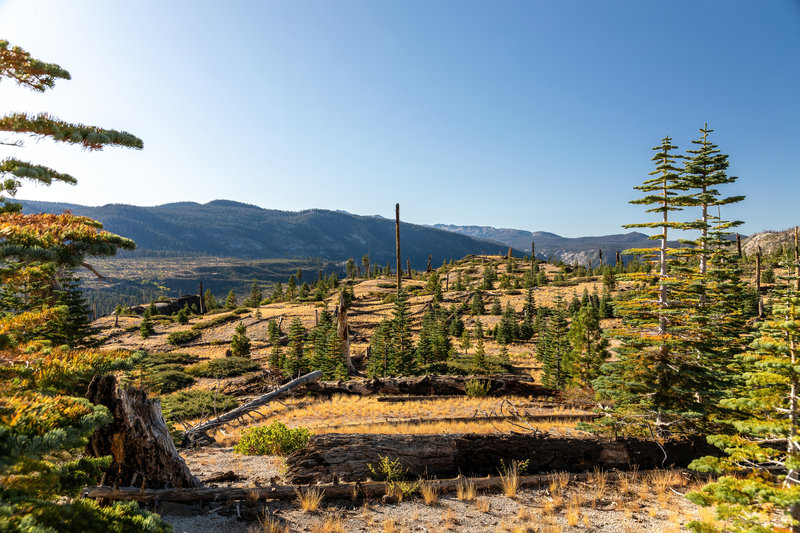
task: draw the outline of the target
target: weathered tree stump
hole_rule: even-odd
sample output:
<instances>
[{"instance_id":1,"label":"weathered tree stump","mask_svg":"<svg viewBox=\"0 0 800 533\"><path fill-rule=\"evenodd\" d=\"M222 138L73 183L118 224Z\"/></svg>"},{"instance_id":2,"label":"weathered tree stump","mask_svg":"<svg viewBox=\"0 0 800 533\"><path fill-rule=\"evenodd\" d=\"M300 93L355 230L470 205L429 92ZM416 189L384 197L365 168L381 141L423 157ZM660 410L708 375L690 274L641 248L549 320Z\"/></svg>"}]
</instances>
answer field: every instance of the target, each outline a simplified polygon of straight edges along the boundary
<instances>
[{"instance_id":1,"label":"weathered tree stump","mask_svg":"<svg viewBox=\"0 0 800 533\"><path fill-rule=\"evenodd\" d=\"M190 471L175 447L161 411L160 401L147 398L146 391L130 387L120 388L117 378L111 374L91 380L86 397L93 403L106 406L113 416L113 422L95 431L87 446L87 453L96 457L111 455L113 461L104 476L104 484L118 486L189 488L199 487L201 483Z\"/></svg>"},{"instance_id":2,"label":"weathered tree stump","mask_svg":"<svg viewBox=\"0 0 800 533\"><path fill-rule=\"evenodd\" d=\"M572 438L552 437L534 434L458 434L436 435L333 434L315 435L308 445L287 458L287 480L291 483L328 482L333 480L350 481L364 480L371 476L368 466L378 464L380 456L397 459L408 469L410 476L452 477L460 474L477 476L496 475L502 459L507 465L512 460L529 460L528 472L535 473L557 471L581 472L595 468L628 470L635 466L641 469L686 466L694 459L706 455L719 455L720 451L701 438L668 442L662 445L652 441L634 439Z\"/></svg>"}]
</instances>

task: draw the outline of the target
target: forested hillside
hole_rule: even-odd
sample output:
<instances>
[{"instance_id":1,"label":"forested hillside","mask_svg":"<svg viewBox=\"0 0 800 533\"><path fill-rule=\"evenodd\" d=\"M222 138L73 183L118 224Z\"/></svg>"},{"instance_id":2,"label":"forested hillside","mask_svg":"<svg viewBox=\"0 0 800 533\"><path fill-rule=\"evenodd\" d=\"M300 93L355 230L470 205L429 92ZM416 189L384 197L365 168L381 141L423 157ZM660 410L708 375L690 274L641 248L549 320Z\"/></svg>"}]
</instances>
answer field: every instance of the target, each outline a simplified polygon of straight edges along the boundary
<instances>
[{"instance_id":1,"label":"forested hillside","mask_svg":"<svg viewBox=\"0 0 800 533\"><path fill-rule=\"evenodd\" d=\"M384 264L395 259L394 221L378 217L359 216L341 212L314 209L296 212L263 209L253 205L224 200L216 200L205 204L182 202L149 207L114 204L97 207L61 203L22 201L24 213L60 213L65 210L100 221L108 231L129 237L137 243L136 251L120 253L121 257L153 257L199 255L253 259L299 257L319 257L335 261L344 261L351 257L359 259L367 253L373 263ZM458 259L470 254L506 251L508 246L423 226L401 222L403 256L409 258L413 268L425 268L430 254L434 265L439 265L446 259Z\"/></svg>"}]
</instances>

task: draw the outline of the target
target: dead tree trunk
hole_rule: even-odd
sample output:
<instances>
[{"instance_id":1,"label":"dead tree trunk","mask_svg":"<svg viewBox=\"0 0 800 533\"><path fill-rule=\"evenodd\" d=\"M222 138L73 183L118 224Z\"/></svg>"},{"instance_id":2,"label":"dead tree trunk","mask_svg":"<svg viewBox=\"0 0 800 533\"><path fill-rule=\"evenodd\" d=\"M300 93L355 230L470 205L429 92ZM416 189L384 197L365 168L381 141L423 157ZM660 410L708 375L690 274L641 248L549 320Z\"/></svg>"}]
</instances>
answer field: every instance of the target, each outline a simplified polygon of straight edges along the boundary
<instances>
[{"instance_id":1,"label":"dead tree trunk","mask_svg":"<svg viewBox=\"0 0 800 533\"><path fill-rule=\"evenodd\" d=\"M742 257L741 239L741 235L738 233L736 234L737 248L737 253L740 260Z\"/></svg>"},{"instance_id":2,"label":"dead tree trunk","mask_svg":"<svg viewBox=\"0 0 800 533\"><path fill-rule=\"evenodd\" d=\"M204 315L205 311L204 294L203 287L203 283L202 281L203 280L199 281L199 313Z\"/></svg>"},{"instance_id":3,"label":"dead tree trunk","mask_svg":"<svg viewBox=\"0 0 800 533\"><path fill-rule=\"evenodd\" d=\"M617 268L620 264L620 252L618 251L616 251L616 261L615 265Z\"/></svg>"},{"instance_id":4,"label":"dead tree trunk","mask_svg":"<svg viewBox=\"0 0 800 533\"><path fill-rule=\"evenodd\" d=\"M410 259L411 258L407 257L407 276L410 280L412 276L412 274L410 264Z\"/></svg>"},{"instance_id":5,"label":"dead tree trunk","mask_svg":"<svg viewBox=\"0 0 800 533\"><path fill-rule=\"evenodd\" d=\"M758 296L758 318L764 318L764 308L763 297L761 291L761 249L759 245L756 254L756 284Z\"/></svg>"},{"instance_id":6,"label":"dead tree trunk","mask_svg":"<svg viewBox=\"0 0 800 533\"><path fill-rule=\"evenodd\" d=\"M431 262L432 258L432 255L429 255L427 263L426 272L426 273L430 273L432 270Z\"/></svg>"},{"instance_id":7,"label":"dead tree trunk","mask_svg":"<svg viewBox=\"0 0 800 533\"><path fill-rule=\"evenodd\" d=\"M351 375L357 375L358 373L353 364L350 349L350 333L347 312L343 295L340 295L340 300L336 310L337 316L337 330L340 340L343 357L344 357L348 371Z\"/></svg>"},{"instance_id":8,"label":"dead tree trunk","mask_svg":"<svg viewBox=\"0 0 800 533\"><path fill-rule=\"evenodd\" d=\"M399 202L396 205L396 224L395 228L396 244L396 257L397 279L397 294L399 295L401 291L401 281L402 277L401 260L400 230L400 211Z\"/></svg>"},{"instance_id":9,"label":"dead tree trunk","mask_svg":"<svg viewBox=\"0 0 800 533\"><path fill-rule=\"evenodd\" d=\"M600 249L598 250L599 260L599 265L602 266L603 264L603 253L602 249Z\"/></svg>"},{"instance_id":10,"label":"dead tree trunk","mask_svg":"<svg viewBox=\"0 0 800 533\"><path fill-rule=\"evenodd\" d=\"M177 452L162 414L160 402L154 399L148 399L145 391L131 387L121 388L116 377L111 374L91 380L86 397L95 404L106 406L113 415L112 423L97 430L91 437L87 446L87 453L95 457L112 456L112 462L104 475L104 483L117 486L193 488L201 485L200 481L192 475L184 461Z\"/></svg>"},{"instance_id":11,"label":"dead tree trunk","mask_svg":"<svg viewBox=\"0 0 800 533\"><path fill-rule=\"evenodd\" d=\"M260 407L296 388L322 379L322 372L317 370L289 382L275 390L261 396L250 402L208 421L193 427L185 431L184 436L185 440L192 434L203 434L212 429L229 423L243 417Z\"/></svg>"}]
</instances>

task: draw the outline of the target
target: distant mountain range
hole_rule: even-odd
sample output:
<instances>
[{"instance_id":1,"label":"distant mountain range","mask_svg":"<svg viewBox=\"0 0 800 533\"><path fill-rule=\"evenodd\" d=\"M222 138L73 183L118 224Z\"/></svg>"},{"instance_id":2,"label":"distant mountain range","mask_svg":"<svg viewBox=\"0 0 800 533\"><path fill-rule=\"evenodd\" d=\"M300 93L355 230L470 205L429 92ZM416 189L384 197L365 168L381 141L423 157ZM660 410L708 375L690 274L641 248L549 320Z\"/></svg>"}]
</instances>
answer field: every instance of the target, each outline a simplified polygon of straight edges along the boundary
<instances>
[{"instance_id":1,"label":"distant mountain range","mask_svg":"<svg viewBox=\"0 0 800 533\"><path fill-rule=\"evenodd\" d=\"M182 202L150 207L115 204L93 207L74 204L20 200L25 213L47 212L59 213L65 210L100 221L108 231L133 239L138 244L135 251L120 254L140 257L202 255L248 259L317 257L335 261L345 261L352 256L359 265L362 255L369 254L373 264L395 264L395 235L394 220L376 216L359 216L344 212L315 209L295 212L264 209L257 206L226 200L217 200L206 203ZM401 243L404 269L408 256L414 269L424 269L430 254L435 268L445 260L458 259L470 254L506 252L508 246L480 238L401 221ZM517 250L520 257L525 252Z\"/></svg>"},{"instance_id":2,"label":"distant mountain range","mask_svg":"<svg viewBox=\"0 0 800 533\"><path fill-rule=\"evenodd\" d=\"M535 243L536 256L541 259L555 258L570 264L576 263L586 265L590 260L594 266L600 264L600 250L602 250L604 263L614 264L616 252L622 252L627 249L650 247L654 245L654 241L648 239L647 235L641 232L572 238L562 237L550 232L532 232L524 230L483 226L463 226L436 224L431 227L473 237L498 242L516 249L525 250L529 255L532 242Z\"/></svg>"}]
</instances>

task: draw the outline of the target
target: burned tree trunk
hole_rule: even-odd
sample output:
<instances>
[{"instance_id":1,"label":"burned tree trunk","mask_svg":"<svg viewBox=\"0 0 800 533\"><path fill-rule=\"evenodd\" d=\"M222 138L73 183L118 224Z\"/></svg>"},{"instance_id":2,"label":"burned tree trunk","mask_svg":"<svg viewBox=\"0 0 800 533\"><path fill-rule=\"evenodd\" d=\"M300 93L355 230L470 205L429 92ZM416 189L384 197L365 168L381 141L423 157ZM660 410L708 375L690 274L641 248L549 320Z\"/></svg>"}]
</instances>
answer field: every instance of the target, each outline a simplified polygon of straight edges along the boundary
<instances>
[{"instance_id":1,"label":"burned tree trunk","mask_svg":"<svg viewBox=\"0 0 800 533\"><path fill-rule=\"evenodd\" d=\"M429 255L427 263L426 272L426 273L430 273L432 270L431 259L432 261L432 255Z\"/></svg>"},{"instance_id":2,"label":"burned tree trunk","mask_svg":"<svg viewBox=\"0 0 800 533\"><path fill-rule=\"evenodd\" d=\"M336 309L337 315L337 331L340 339L341 347L348 371L352 375L359 375L353 364L350 351L350 332L348 323L347 310L343 296L341 293L339 304Z\"/></svg>"},{"instance_id":3,"label":"burned tree trunk","mask_svg":"<svg viewBox=\"0 0 800 533\"><path fill-rule=\"evenodd\" d=\"M191 488L201 486L200 481L194 477L175 447L162 414L160 402L154 399L148 399L145 391L131 387L121 388L115 376L107 375L92 380L86 396L93 403L107 407L113 416L113 422L99 429L92 435L87 446L87 453L93 457L112 456L112 462L104 475L104 482L109 485L120 486L131 485L154 488L170 487L177 488Z\"/></svg>"},{"instance_id":4,"label":"burned tree trunk","mask_svg":"<svg viewBox=\"0 0 800 533\"><path fill-rule=\"evenodd\" d=\"M407 257L407 276L410 280L412 276L412 274L410 264L410 259L411 258Z\"/></svg>"},{"instance_id":5,"label":"burned tree trunk","mask_svg":"<svg viewBox=\"0 0 800 533\"><path fill-rule=\"evenodd\" d=\"M756 254L756 286L758 294L758 318L764 318L764 308L763 297L761 291L761 249L759 245Z\"/></svg>"},{"instance_id":6,"label":"burned tree trunk","mask_svg":"<svg viewBox=\"0 0 800 533\"><path fill-rule=\"evenodd\" d=\"M529 460L528 470L532 473L556 471L581 472L595 468L628 470L634 467L645 469L688 465L692 460L707 455L720 456L721 452L701 437L663 443L637 439L624 439L551 437L546 435L509 433L495 434L436 434L414 435L392 434L333 434L315 435L307 446L289 456L286 461L288 468L286 478L291 483L364 480L371 476L368 466L377 464L381 456L399 460L408 470L410 476L449 477L460 475L496 475L502 461L507 464L512 460Z\"/></svg>"},{"instance_id":7,"label":"burned tree trunk","mask_svg":"<svg viewBox=\"0 0 800 533\"><path fill-rule=\"evenodd\" d=\"M397 279L397 294L399 295L401 291L401 282L402 278L401 259L400 232L400 211L399 202L396 205L396 225L395 229L396 243L396 257Z\"/></svg>"}]
</instances>

